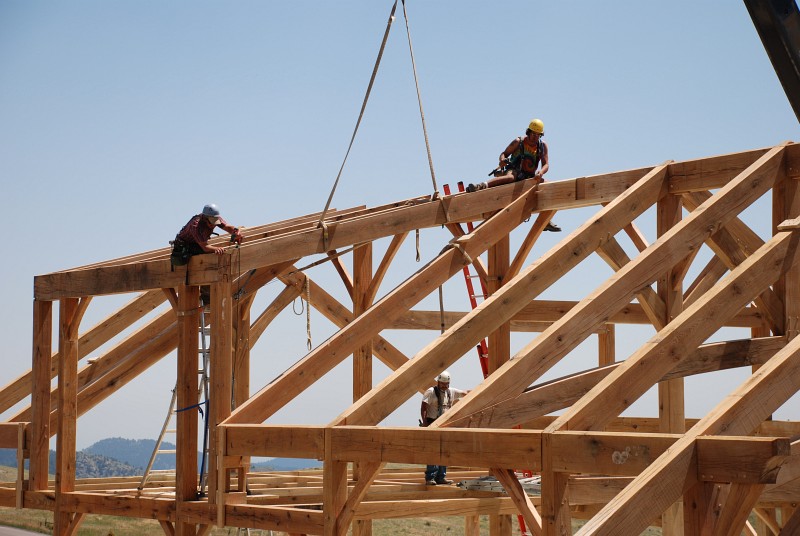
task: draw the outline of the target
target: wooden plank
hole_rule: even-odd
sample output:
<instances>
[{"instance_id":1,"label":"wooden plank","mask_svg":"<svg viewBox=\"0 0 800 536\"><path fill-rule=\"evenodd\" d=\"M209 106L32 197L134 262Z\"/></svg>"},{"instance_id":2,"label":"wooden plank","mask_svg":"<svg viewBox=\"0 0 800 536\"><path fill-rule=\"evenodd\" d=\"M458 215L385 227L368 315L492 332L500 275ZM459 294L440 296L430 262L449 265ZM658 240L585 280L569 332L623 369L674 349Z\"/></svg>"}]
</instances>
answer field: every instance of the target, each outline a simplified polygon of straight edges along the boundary
<instances>
[{"instance_id":1,"label":"wooden plank","mask_svg":"<svg viewBox=\"0 0 800 536\"><path fill-rule=\"evenodd\" d=\"M674 195L688 192L709 190L723 187L738 174L766 153L769 149L757 149L749 151L707 158L697 159L674 163L670 166L671 176L669 184L669 193Z\"/></svg>"},{"instance_id":2,"label":"wooden plank","mask_svg":"<svg viewBox=\"0 0 800 536\"><path fill-rule=\"evenodd\" d=\"M34 277L34 295L36 299L57 299L63 296L94 295L160 288L178 287L186 282L187 272L189 285L212 284L222 265L231 263L223 258L237 254L237 265L243 272L288 260L325 252L424 227L438 226L458 218L478 219L483 212L501 209L527 192L533 185L531 180L496 188L487 195L461 195L429 202L389 208L359 217L328 222L329 241L323 241L322 229L315 228L261 239L246 240L235 252L229 250L223 255L199 255L192 257L187 267L172 267L168 259L112 266L104 266L72 272L62 272Z\"/></svg>"},{"instance_id":3,"label":"wooden plank","mask_svg":"<svg viewBox=\"0 0 800 536\"><path fill-rule=\"evenodd\" d=\"M242 455L322 459L324 455L324 428L319 426L311 426L297 425L291 426L226 424L226 446L225 455Z\"/></svg>"},{"instance_id":4,"label":"wooden plank","mask_svg":"<svg viewBox=\"0 0 800 536\"><path fill-rule=\"evenodd\" d=\"M525 430L438 430L431 428L397 428L336 426L330 432L335 449L333 455L336 460L345 461L388 462L430 464L453 466L462 465L477 467L513 467L519 465L536 470L540 465L539 431Z\"/></svg>"},{"instance_id":5,"label":"wooden plank","mask_svg":"<svg viewBox=\"0 0 800 536\"><path fill-rule=\"evenodd\" d=\"M396 501L365 501L359 505L354 515L354 519L397 519L442 516L460 516L483 515L516 514L517 510L510 498L506 497L491 498L437 499Z\"/></svg>"},{"instance_id":6,"label":"wooden plank","mask_svg":"<svg viewBox=\"0 0 800 536\"><path fill-rule=\"evenodd\" d=\"M551 324L557 321L579 303L571 301L533 300L531 304L512 317L511 324L512 331L543 331ZM431 330L439 330L441 322L441 313L437 311L409 310L385 327L386 329ZM608 319L607 325L622 324L643 324L652 325L640 304L634 302L627 305ZM764 325L763 316L760 310L753 307L745 307L725 323L725 327L760 327ZM468 312L444 311L445 328L450 328L466 316ZM605 328L599 328L598 333L602 332Z\"/></svg>"},{"instance_id":7,"label":"wooden plank","mask_svg":"<svg viewBox=\"0 0 800 536\"><path fill-rule=\"evenodd\" d=\"M545 372L591 333L598 324L629 301L633 293L651 283L663 270L686 256L693 248L697 247L717 228L723 226L750 202L756 199L770 187L783 158L783 148L779 147L770 151L717 194L714 201L704 205L704 210L697 210L659 239L649 248L583 300L581 304L522 350L492 378L480 385L433 425L445 426L450 422L520 393L538 377ZM603 209L601 214L617 204L623 195ZM583 226L581 231L589 235L589 229Z\"/></svg>"},{"instance_id":8,"label":"wooden plank","mask_svg":"<svg viewBox=\"0 0 800 536\"><path fill-rule=\"evenodd\" d=\"M538 294L555 282L565 270L576 265L617 230L628 223L658 197L667 169L660 168L638 182L565 239L549 253L535 262L482 303L456 325L417 354L415 358L381 383L369 394L340 416L335 422L339 424L359 424L379 422L405 401L416 389L475 346L485 333L490 332L509 319L526 305ZM475 391L470 394L440 419L444 419L463 408ZM475 230L472 236L477 236L490 220ZM513 361L503 366L501 370L511 365Z\"/></svg>"},{"instance_id":9,"label":"wooden plank","mask_svg":"<svg viewBox=\"0 0 800 536\"><path fill-rule=\"evenodd\" d=\"M671 434L624 434L608 432L561 432L548 435L551 443L550 456L550 464L554 472L601 474L612 476L636 476L651 464L677 440L678 436Z\"/></svg>"},{"instance_id":10,"label":"wooden plank","mask_svg":"<svg viewBox=\"0 0 800 536\"><path fill-rule=\"evenodd\" d=\"M323 513L312 509L281 506L269 506L237 504L225 506L225 516L228 526L304 534L322 534L323 528ZM184 511L186 520L190 523L205 525L212 525L216 523L216 507L200 501L185 503Z\"/></svg>"},{"instance_id":11,"label":"wooden plank","mask_svg":"<svg viewBox=\"0 0 800 536\"><path fill-rule=\"evenodd\" d=\"M156 519L174 521L175 517L175 510L173 498L160 497L111 495L103 493L75 492L64 493L63 500L65 507L72 511L86 514L99 515L109 515L123 517Z\"/></svg>"}]
</instances>

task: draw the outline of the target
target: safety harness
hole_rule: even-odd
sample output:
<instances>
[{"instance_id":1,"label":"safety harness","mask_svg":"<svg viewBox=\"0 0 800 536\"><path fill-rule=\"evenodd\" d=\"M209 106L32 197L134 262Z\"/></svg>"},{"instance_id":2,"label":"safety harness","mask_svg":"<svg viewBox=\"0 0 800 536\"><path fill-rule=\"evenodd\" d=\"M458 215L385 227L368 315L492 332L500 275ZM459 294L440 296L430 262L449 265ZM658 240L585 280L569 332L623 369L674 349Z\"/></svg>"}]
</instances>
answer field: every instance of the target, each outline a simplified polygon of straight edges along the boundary
<instances>
[{"instance_id":1,"label":"safety harness","mask_svg":"<svg viewBox=\"0 0 800 536\"><path fill-rule=\"evenodd\" d=\"M521 180L533 177L541 159L544 149L543 141L540 137L537 141L537 148L535 153L528 152L526 149L523 136L517 138L518 145L510 157L507 165L504 171L516 171L517 175L516 180ZM525 171L525 169L532 170L534 171Z\"/></svg>"}]
</instances>

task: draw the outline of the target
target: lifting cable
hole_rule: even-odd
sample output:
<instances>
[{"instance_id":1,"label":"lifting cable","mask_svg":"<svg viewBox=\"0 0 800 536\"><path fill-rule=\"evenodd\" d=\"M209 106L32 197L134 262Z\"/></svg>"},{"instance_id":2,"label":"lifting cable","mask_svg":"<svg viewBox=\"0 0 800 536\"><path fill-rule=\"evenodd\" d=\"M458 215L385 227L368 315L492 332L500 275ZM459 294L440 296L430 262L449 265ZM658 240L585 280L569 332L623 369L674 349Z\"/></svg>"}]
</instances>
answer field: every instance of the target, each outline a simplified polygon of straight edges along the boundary
<instances>
[{"instance_id":1,"label":"lifting cable","mask_svg":"<svg viewBox=\"0 0 800 536\"><path fill-rule=\"evenodd\" d=\"M333 196L341 176L343 169L352 147L357 132L364 114L365 108L376 77L378 69L386 44L391 27L395 17L395 13L397 4L397 0L395 0L387 24L384 36L368 86L356 125L343 161L328 199L325 208L322 213L318 226L323 228L324 235L328 235L324 221L326 214L329 209ZM323 239L327 244L327 236Z\"/></svg>"},{"instance_id":2,"label":"lifting cable","mask_svg":"<svg viewBox=\"0 0 800 536\"><path fill-rule=\"evenodd\" d=\"M402 0L403 11L406 27L409 47L418 101L422 125L428 160L431 176L433 188L433 193L430 200L434 200L439 197L439 193L434 170L429 142L424 114L422 105L421 96L418 80L412 44L409 27L409 19L406 11L405 0Z\"/></svg>"},{"instance_id":3,"label":"lifting cable","mask_svg":"<svg viewBox=\"0 0 800 536\"><path fill-rule=\"evenodd\" d=\"M398 0L395 1L391 10L382 42L354 130L343 161L318 224L323 230L323 242L327 244L328 236L327 227L324 220L337 187L347 159L351 150L371 92L394 19ZM440 198L434 170L430 146L422 103L409 25L409 21L404 0L402 0L403 14L404 15L411 60L425 144L433 188L432 201Z\"/></svg>"}]
</instances>

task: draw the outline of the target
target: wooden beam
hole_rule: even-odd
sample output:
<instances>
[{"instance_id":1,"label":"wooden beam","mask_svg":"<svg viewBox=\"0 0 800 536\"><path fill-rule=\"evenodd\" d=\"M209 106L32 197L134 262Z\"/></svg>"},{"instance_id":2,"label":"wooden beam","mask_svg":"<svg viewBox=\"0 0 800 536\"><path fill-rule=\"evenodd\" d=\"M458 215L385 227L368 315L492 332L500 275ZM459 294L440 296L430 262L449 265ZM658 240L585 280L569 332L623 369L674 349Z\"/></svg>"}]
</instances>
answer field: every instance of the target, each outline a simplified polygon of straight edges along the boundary
<instances>
[{"instance_id":1,"label":"wooden beam","mask_svg":"<svg viewBox=\"0 0 800 536\"><path fill-rule=\"evenodd\" d=\"M551 425L552 429L601 429L605 422L619 414L718 328L717 319L731 313L746 304L759 292L777 279L782 270L795 258L798 238L783 232L774 238L740 265L713 290L687 309L611 373Z\"/></svg>"},{"instance_id":2,"label":"wooden beam","mask_svg":"<svg viewBox=\"0 0 800 536\"><path fill-rule=\"evenodd\" d=\"M521 392L592 332L600 322L628 302L635 292L654 281L658 274L684 257L694 248L699 246L715 229L721 227L747 205L769 189L783 160L783 146L773 149L715 195L715 201L704 204L702 211L698 209L660 238L649 248L586 298L572 311L522 350L493 377L476 388L455 407L433 425L443 426L465 415L512 397ZM616 200L603 209L601 214L616 204Z\"/></svg>"},{"instance_id":3,"label":"wooden beam","mask_svg":"<svg viewBox=\"0 0 800 536\"><path fill-rule=\"evenodd\" d=\"M251 345L255 345L268 326L277 316L280 312L297 298L302 292L300 288L288 284L278 295L256 319L252 324L250 331Z\"/></svg>"},{"instance_id":4,"label":"wooden beam","mask_svg":"<svg viewBox=\"0 0 800 536\"><path fill-rule=\"evenodd\" d=\"M711 288L728 272L728 269L719 257L713 256L684 293L684 308L690 305Z\"/></svg>"},{"instance_id":5,"label":"wooden beam","mask_svg":"<svg viewBox=\"0 0 800 536\"><path fill-rule=\"evenodd\" d=\"M190 534L196 531L195 523L186 522L185 505L197 499L198 476L197 451L198 445L198 412L196 406L198 402L198 342L199 318L198 314L199 286L182 286L179 290L179 308L177 320L178 328L177 382L176 386L177 404L177 412L175 497L176 515L176 535Z\"/></svg>"},{"instance_id":6,"label":"wooden beam","mask_svg":"<svg viewBox=\"0 0 800 536\"><path fill-rule=\"evenodd\" d=\"M542 517L534 506L530 498L522 487L513 469L498 468L494 468L490 471L498 480L514 503L520 513L524 519L526 527L533 534L538 536L542 534Z\"/></svg>"},{"instance_id":7,"label":"wooden beam","mask_svg":"<svg viewBox=\"0 0 800 536\"><path fill-rule=\"evenodd\" d=\"M517 397L452 422L452 427L491 428L510 428L571 406L614 370L620 366L622 362L589 370L531 387ZM785 337L770 337L759 339L749 339L706 344L699 347L689 355L671 371L663 376L660 381L733 368L763 364L786 344Z\"/></svg>"},{"instance_id":8,"label":"wooden beam","mask_svg":"<svg viewBox=\"0 0 800 536\"><path fill-rule=\"evenodd\" d=\"M165 298L160 291L151 291L141 295L119 310L110 315L80 336L78 340L79 359L86 357L114 337L118 335L131 324L142 318L163 302ZM0 392L0 413L4 412L30 394L32 382L32 371L29 371L7 385ZM48 368L49 376L48 381L56 376L59 358L58 353L54 353L48 357Z\"/></svg>"},{"instance_id":9,"label":"wooden beam","mask_svg":"<svg viewBox=\"0 0 800 536\"><path fill-rule=\"evenodd\" d=\"M735 218L709 237L707 244L723 261L729 269L732 269L763 245L763 240L740 220ZM783 305L781 299L773 293L771 289L765 289L763 293L754 300L759 308L766 314L775 334L783 333L777 328L783 325ZM712 194L696 192L684 196L685 204L692 210L710 198ZM777 175L781 175L782 167L777 170Z\"/></svg>"},{"instance_id":10,"label":"wooden beam","mask_svg":"<svg viewBox=\"0 0 800 536\"><path fill-rule=\"evenodd\" d=\"M233 362L233 311L230 273L220 274L220 282L211 286L211 335L209 365L210 363L210 384L208 410L209 441L208 466L208 490L209 502L219 504L224 502L221 494L224 490L217 490L217 471L227 471L217 465L217 426L230 415L233 396L232 382Z\"/></svg>"},{"instance_id":11,"label":"wooden beam","mask_svg":"<svg viewBox=\"0 0 800 536\"><path fill-rule=\"evenodd\" d=\"M475 346L485 333L490 332L509 319L561 276L565 270L576 265L617 230L628 223L659 196L666 174L666 167L661 167L644 177L569 236L549 253L535 262L482 303L457 324L424 349L406 365L385 380L335 421L339 424L362 424L379 422L405 401L416 389ZM440 420L447 420L449 415L459 411L473 394L471 393L431 426L437 426ZM472 236L478 236L491 219L475 230ZM503 366L501 370L512 364L513 361Z\"/></svg>"},{"instance_id":12,"label":"wooden beam","mask_svg":"<svg viewBox=\"0 0 800 536\"><path fill-rule=\"evenodd\" d=\"M664 320L666 313L665 302L656 293L651 287L647 286L641 289L635 294L643 310L652 324L659 330L666 325ZM619 271L630 262L630 259L613 236L597 251L598 255L610 265L615 271Z\"/></svg>"},{"instance_id":13,"label":"wooden beam","mask_svg":"<svg viewBox=\"0 0 800 536\"><path fill-rule=\"evenodd\" d=\"M591 520L581 530L581 534L637 534L650 522L646 512L662 511L679 497L685 489L691 488L697 481L695 440L701 435L732 434L748 434L765 418L792 396L796 391L795 379L800 372L800 339L795 338L694 426L675 443L673 447L632 481L623 492L611 501Z\"/></svg>"},{"instance_id":14,"label":"wooden beam","mask_svg":"<svg viewBox=\"0 0 800 536\"><path fill-rule=\"evenodd\" d=\"M34 491L47 489L48 476L50 429L51 386L52 320L52 302L33 300L33 346L31 384L31 418L38 426L31 427L30 436L29 488Z\"/></svg>"},{"instance_id":15,"label":"wooden beam","mask_svg":"<svg viewBox=\"0 0 800 536\"><path fill-rule=\"evenodd\" d=\"M74 513L63 502L61 494L73 491L75 483L76 438L77 424L77 396L78 330L84 309L77 298L67 298L60 301L59 312L59 361L57 399L58 403L56 458L55 477L55 489L54 534L61 535L70 534L70 528Z\"/></svg>"},{"instance_id":16,"label":"wooden beam","mask_svg":"<svg viewBox=\"0 0 800 536\"><path fill-rule=\"evenodd\" d=\"M529 191L508 207L484 223L472 234L459 241L436 258L392 292L388 294L364 313L314 350L235 411L229 419L229 423L252 422L261 422L280 408L285 401L276 399L276 395L285 392L284 386L291 385L293 397L353 352L355 348L376 335L387 324L426 296L460 269L466 259L476 257L526 218L532 209L536 198L535 192ZM314 373L308 374L313 367Z\"/></svg>"},{"instance_id":17,"label":"wooden beam","mask_svg":"<svg viewBox=\"0 0 800 536\"><path fill-rule=\"evenodd\" d=\"M373 276L366 294L368 303L374 303L379 288L391 263L408 234L407 231L393 236L391 241L386 250Z\"/></svg>"},{"instance_id":18,"label":"wooden beam","mask_svg":"<svg viewBox=\"0 0 800 536\"><path fill-rule=\"evenodd\" d=\"M528 233L525 237L509 267L506 278L509 280L517 275L521 270L534 245L554 215L556 211L542 211L537 217Z\"/></svg>"}]
</instances>

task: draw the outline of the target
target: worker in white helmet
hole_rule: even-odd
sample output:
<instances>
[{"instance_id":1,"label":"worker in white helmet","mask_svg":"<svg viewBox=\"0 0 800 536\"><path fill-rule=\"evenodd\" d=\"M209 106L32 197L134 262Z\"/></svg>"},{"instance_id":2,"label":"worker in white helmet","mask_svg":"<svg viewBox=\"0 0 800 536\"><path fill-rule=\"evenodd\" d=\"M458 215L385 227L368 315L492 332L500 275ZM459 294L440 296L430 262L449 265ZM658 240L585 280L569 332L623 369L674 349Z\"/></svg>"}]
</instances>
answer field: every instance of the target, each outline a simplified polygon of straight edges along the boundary
<instances>
[{"instance_id":1,"label":"worker in white helmet","mask_svg":"<svg viewBox=\"0 0 800 536\"><path fill-rule=\"evenodd\" d=\"M430 388L424 393L421 405L421 426L428 426L469 392L460 389L450 388L450 375L449 371L443 371L435 378L437 385ZM425 480L427 485L441 485L452 484L451 480L446 479L447 466L428 465L425 472Z\"/></svg>"}]
</instances>

